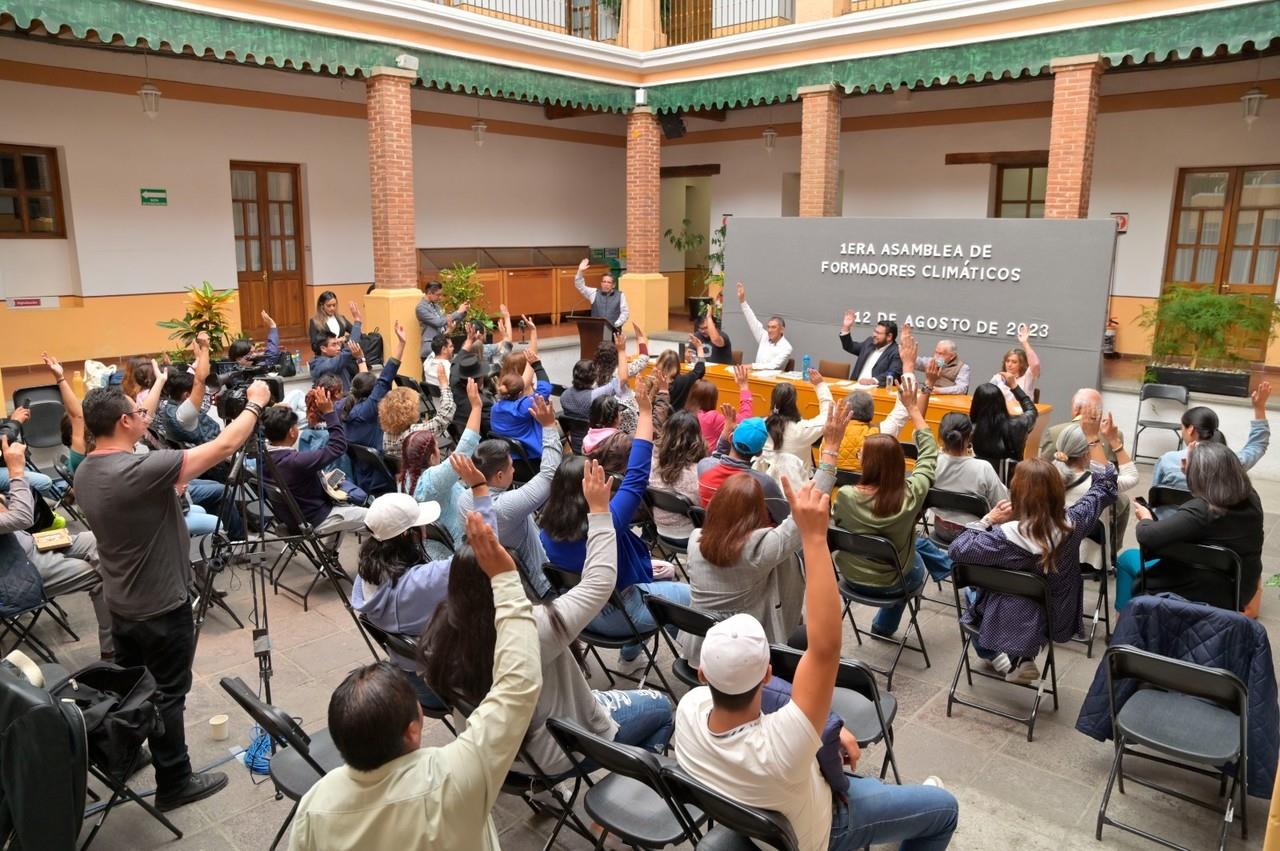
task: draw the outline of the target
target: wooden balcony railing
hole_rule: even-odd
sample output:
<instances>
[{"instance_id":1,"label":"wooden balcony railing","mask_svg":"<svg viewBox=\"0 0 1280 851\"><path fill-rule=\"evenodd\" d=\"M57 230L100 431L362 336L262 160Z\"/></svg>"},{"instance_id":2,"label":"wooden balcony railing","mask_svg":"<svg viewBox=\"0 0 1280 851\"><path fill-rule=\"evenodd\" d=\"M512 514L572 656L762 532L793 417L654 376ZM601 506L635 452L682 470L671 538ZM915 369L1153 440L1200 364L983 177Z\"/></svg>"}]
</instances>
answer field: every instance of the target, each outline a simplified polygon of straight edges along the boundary
<instances>
[{"instance_id":1,"label":"wooden balcony railing","mask_svg":"<svg viewBox=\"0 0 1280 851\"><path fill-rule=\"evenodd\" d=\"M660 15L667 47L793 23L795 18L795 0L660 0Z\"/></svg>"}]
</instances>

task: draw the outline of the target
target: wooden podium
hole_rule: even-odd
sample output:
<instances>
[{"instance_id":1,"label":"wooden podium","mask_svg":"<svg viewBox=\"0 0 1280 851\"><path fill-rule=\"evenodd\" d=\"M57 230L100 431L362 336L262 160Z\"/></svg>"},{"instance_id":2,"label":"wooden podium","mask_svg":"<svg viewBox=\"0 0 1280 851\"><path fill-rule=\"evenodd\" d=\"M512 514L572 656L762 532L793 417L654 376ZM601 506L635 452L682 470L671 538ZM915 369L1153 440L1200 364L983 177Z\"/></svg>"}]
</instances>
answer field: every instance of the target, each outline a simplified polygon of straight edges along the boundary
<instances>
[{"instance_id":1,"label":"wooden podium","mask_svg":"<svg viewBox=\"0 0 1280 851\"><path fill-rule=\"evenodd\" d=\"M590 360L594 358L600 343L609 335L608 339L612 340L613 327L608 320L600 317L580 316L568 317L577 324L579 332L581 350L580 355L581 359Z\"/></svg>"}]
</instances>

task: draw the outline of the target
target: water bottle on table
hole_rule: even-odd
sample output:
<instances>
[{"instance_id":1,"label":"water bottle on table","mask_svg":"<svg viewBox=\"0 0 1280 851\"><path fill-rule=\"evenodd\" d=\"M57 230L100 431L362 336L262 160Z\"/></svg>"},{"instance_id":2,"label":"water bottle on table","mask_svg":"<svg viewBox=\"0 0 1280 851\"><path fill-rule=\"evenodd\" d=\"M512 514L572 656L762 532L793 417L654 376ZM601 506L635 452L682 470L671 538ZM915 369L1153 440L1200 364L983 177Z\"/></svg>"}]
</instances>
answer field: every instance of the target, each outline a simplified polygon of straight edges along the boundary
<instances>
[{"instance_id":1,"label":"water bottle on table","mask_svg":"<svg viewBox=\"0 0 1280 851\"><path fill-rule=\"evenodd\" d=\"M801 377L807 379L808 377L809 371L811 367L811 358L809 354L805 354L802 358L802 364Z\"/></svg>"}]
</instances>

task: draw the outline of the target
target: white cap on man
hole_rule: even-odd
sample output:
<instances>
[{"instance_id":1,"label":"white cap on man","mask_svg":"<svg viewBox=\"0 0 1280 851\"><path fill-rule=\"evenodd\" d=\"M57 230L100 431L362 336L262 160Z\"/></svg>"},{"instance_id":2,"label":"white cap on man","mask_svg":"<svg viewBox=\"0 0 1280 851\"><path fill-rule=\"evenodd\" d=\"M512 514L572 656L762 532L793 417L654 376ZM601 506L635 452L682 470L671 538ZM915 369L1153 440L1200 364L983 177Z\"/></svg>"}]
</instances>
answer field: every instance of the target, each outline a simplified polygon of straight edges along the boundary
<instances>
[{"instance_id":1,"label":"white cap on man","mask_svg":"<svg viewBox=\"0 0 1280 851\"><path fill-rule=\"evenodd\" d=\"M707 682L722 694L737 695L752 691L762 682L770 664L770 645L763 627L752 615L740 613L716 624L707 631L700 650L700 669Z\"/></svg>"},{"instance_id":2,"label":"white cap on man","mask_svg":"<svg viewBox=\"0 0 1280 851\"><path fill-rule=\"evenodd\" d=\"M398 536L410 528L429 524L438 519L441 514L441 507L437 502L431 501L419 503L413 496L401 493L383 494L376 498L366 513L365 523L375 539L385 541Z\"/></svg>"}]
</instances>

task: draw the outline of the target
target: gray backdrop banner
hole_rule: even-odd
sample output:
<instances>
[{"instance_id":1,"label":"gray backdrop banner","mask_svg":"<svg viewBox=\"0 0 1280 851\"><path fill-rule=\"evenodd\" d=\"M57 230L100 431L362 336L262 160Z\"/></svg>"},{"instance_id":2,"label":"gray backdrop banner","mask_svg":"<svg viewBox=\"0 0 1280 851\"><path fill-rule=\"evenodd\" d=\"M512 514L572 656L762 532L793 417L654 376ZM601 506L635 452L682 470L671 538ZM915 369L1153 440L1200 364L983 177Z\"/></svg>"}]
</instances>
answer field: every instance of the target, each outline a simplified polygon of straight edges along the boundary
<instances>
[{"instance_id":1,"label":"gray backdrop banner","mask_svg":"<svg viewBox=\"0 0 1280 851\"><path fill-rule=\"evenodd\" d=\"M783 316L799 370L803 354L810 354L815 369L819 359L854 361L838 341L844 311L855 310L854 342L867 338L879 319L910 320L920 343L920 355L930 356L938 339L954 339L961 359L971 365L971 390L1000 371L1003 355L1017 344L1016 325L1028 323L1032 346L1042 359L1041 402L1055 406L1054 421L1068 419L1070 398L1079 387L1100 387L1101 343L1107 315L1116 232L1114 220L790 218L731 218L727 230L724 328L748 362L757 352L736 298L735 282L746 284L748 302L763 324L771 314Z\"/></svg>"}]
</instances>

